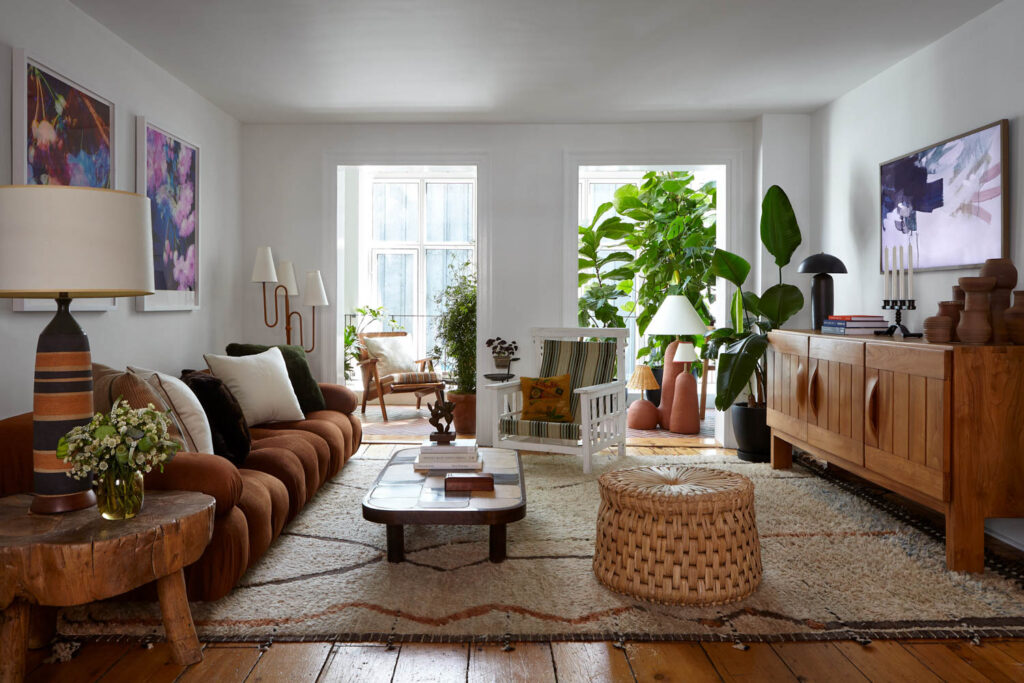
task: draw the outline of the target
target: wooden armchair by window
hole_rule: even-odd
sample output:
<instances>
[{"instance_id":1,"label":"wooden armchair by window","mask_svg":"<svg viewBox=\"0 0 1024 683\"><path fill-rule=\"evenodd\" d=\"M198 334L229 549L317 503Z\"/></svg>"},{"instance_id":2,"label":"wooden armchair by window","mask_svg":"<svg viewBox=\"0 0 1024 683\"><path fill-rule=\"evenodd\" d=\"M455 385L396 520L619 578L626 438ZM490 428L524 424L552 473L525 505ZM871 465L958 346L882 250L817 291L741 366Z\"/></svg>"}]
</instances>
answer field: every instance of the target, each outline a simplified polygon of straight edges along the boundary
<instances>
[{"instance_id":1,"label":"wooden armchair by window","mask_svg":"<svg viewBox=\"0 0 1024 683\"><path fill-rule=\"evenodd\" d=\"M414 393L416 397L416 406L419 410L423 398L435 394L439 400L443 398L444 385L440 375L434 371L433 358L411 360L411 355L402 352L410 346L407 331L391 332L371 332L359 334L360 348L360 367L363 383L362 412L365 413L368 400L378 399L384 422L388 421L384 397L389 394Z\"/></svg>"}]
</instances>

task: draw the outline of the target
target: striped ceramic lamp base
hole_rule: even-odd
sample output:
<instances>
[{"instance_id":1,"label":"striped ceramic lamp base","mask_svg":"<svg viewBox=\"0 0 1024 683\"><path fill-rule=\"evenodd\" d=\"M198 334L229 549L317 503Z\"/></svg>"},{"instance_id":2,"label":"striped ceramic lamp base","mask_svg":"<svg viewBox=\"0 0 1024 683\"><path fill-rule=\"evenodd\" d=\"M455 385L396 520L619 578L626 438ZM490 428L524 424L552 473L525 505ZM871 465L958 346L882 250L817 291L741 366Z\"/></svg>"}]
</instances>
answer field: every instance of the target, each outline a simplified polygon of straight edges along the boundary
<instances>
[{"instance_id":1,"label":"striped ceramic lamp base","mask_svg":"<svg viewBox=\"0 0 1024 683\"><path fill-rule=\"evenodd\" d=\"M30 510L35 513L48 514L65 512L94 505L96 500L89 480L75 480L66 475L71 468L56 457L57 445L61 437L76 426L88 423L93 415L91 358L88 338L70 314L70 297L57 298L58 312L39 337L36 356L33 416L34 480L35 496Z\"/></svg>"}]
</instances>

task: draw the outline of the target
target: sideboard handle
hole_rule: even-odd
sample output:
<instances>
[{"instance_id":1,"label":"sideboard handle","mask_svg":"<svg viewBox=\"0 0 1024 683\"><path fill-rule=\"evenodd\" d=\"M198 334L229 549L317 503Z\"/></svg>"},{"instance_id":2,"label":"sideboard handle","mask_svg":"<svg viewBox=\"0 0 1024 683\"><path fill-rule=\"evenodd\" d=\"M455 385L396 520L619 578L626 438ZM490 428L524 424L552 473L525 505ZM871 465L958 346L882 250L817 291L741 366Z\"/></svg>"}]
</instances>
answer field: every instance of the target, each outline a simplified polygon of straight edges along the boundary
<instances>
[{"instance_id":1,"label":"sideboard handle","mask_svg":"<svg viewBox=\"0 0 1024 683\"><path fill-rule=\"evenodd\" d=\"M816 421L818 415L817 396L818 393L817 388L818 370L817 361L811 370L808 382L808 407Z\"/></svg>"},{"instance_id":2,"label":"sideboard handle","mask_svg":"<svg viewBox=\"0 0 1024 683\"><path fill-rule=\"evenodd\" d=\"M873 435L877 438L878 428L878 402L877 398L878 388L878 376L870 378L867 389L866 410L868 418L868 424Z\"/></svg>"}]
</instances>

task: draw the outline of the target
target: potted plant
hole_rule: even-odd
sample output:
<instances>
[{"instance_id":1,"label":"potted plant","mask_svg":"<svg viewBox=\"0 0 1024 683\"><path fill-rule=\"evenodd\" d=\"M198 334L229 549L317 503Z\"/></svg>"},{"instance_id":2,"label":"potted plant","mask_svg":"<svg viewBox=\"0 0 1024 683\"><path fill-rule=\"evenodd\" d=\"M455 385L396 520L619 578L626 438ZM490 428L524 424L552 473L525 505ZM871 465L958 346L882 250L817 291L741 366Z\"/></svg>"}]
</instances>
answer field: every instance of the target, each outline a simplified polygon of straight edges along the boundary
<instances>
[{"instance_id":1,"label":"potted plant","mask_svg":"<svg viewBox=\"0 0 1024 683\"><path fill-rule=\"evenodd\" d=\"M476 351L477 285L476 278L466 265L460 270L453 272L450 282L436 299L441 311L436 322L436 332L438 347L434 350L435 355L444 355L448 362L455 388L446 392L446 398L455 404L454 413L454 426L457 434L476 434Z\"/></svg>"},{"instance_id":2,"label":"potted plant","mask_svg":"<svg viewBox=\"0 0 1024 683\"><path fill-rule=\"evenodd\" d=\"M496 369L508 372L512 361L519 347L516 341L507 341L500 337L497 337L486 340L485 344L491 351L494 364Z\"/></svg>"},{"instance_id":3,"label":"potted plant","mask_svg":"<svg viewBox=\"0 0 1024 683\"><path fill-rule=\"evenodd\" d=\"M768 346L768 332L781 326L804 306L804 298L798 287L782 283L782 268L787 265L802 239L794 211L784 191L779 186L772 186L763 198L760 230L761 240L767 250L774 258L779 271L779 283L768 288L760 296L742 289L751 268L746 259L725 250L715 250L712 261L712 272L737 286L730 305L731 327L718 329L705 336L708 358L718 351L716 407L720 410L730 409L740 459L766 463L770 454L770 432L766 423L766 386L767 378L765 354ZM748 392L746 400L736 402L744 391Z\"/></svg>"},{"instance_id":4,"label":"potted plant","mask_svg":"<svg viewBox=\"0 0 1024 683\"><path fill-rule=\"evenodd\" d=\"M169 417L149 404L146 408L132 409L126 401L118 397L108 414L97 413L89 423L75 427L59 440L55 456L72 464L67 476L77 480L93 479L99 513L106 519L114 520L134 518L144 503L143 475L169 461L180 448L180 444L168 436Z\"/></svg>"}]
</instances>

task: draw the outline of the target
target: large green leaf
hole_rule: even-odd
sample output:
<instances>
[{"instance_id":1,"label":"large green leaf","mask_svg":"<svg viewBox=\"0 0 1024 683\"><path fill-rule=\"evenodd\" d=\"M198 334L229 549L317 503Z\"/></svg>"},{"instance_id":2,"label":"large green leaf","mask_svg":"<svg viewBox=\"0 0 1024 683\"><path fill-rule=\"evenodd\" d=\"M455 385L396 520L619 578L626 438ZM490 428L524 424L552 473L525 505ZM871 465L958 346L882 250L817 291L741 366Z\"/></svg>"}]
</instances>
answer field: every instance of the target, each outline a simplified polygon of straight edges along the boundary
<instances>
[{"instance_id":1,"label":"large green leaf","mask_svg":"<svg viewBox=\"0 0 1024 683\"><path fill-rule=\"evenodd\" d=\"M767 336L762 334L752 334L729 345L719 355L717 366L716 407L720 410L727 410L748 386L751 377L768 346Z\"/></svg>"},{"instance_id":2,"label":"large green leaf","mask_svg":"<svg viewBox=\"0 0 1024 683\"><path fill-rule=\"evenodd\" d=\"M598 220L602 217L601 216L613 207L613 202L605 202L600 205L596 211L592 221L589 226L590 229L593 229Z\"/></svg>"},{"instance_id":3,"label":"large green leaf","mask_svg":"<svg viewBox=\"0 0 1024 683\"><path fill-rule=\"evenodd\" d=\"M714 275L725 279L738 287L743 285L750 271L751 267L749 263L743 258L737 255L722 249L716 249L712 257L711 266L711 271Z\"/></svg>"},{"instance_id":4,"label":"large green leaf","mask_svg":"<svg viewBox=\"0 0 1024 683\"><path fill-rule=\"evenodd\" d=\"M742 290L738 289L734 292L731 302L730 309L730 314L733 326L738 333L744 332L744 316L743 295Z\"/></svg>"},{"instance_id":5,"label":"large green leaf","mask_svg":"<svg viewBox=\"0 0 1024 683\"><path fill-rule=\"evenodd\" d=\"M769 320L773 328L780 327L803 307L804 301L801 291L793 285L787 284L778 284L767 289L760 298L760 307L762 315Z\"/></svg>"},{"instance_id":6,"label":"large green leaf","mask_svg":"<svg viewBox=\"0 0 1024 683\"><path fill-rule=\"evenodd\" d=\"M745 309L753 316L758 317L762 315L762 312L760 302L760 298L752 292L747 291L742 294Z\"/></svg>"},{"instance_id":7,"label":"large green leaf","mask_svg":"<svg viewBox=\"0 0 1024 683\"><path fill-rule=\"evenodd\" d=\"M601 257L597 262L597 266L600 268L610 263L621 262L632 262L634 259L633 253L621 251L619 252L614 252Z\"/></svg>"},{"instance_id":8,"label":"large green leaf","mask_svg":"<svg viewBox=\"0 0 1024 683\"><path fill-rule=\"evenodd\" d=\"M800 244L802 239L800 231L793 208L785 192L776 184L768 189L763 200L760 230L761 239L769 253L773 256L778 267L784 267L789 263L793 253Z\"/></svg>"}]
</instances>

